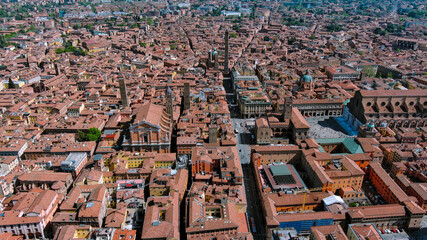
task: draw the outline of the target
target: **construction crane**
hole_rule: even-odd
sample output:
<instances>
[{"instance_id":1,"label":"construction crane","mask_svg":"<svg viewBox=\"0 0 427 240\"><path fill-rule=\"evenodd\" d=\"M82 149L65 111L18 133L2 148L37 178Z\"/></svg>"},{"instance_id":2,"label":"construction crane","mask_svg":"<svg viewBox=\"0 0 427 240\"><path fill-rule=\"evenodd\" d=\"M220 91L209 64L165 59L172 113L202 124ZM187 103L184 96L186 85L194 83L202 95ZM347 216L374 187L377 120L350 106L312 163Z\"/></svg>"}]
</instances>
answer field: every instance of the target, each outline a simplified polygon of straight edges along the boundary
<instances>
[{"instance_id":1,"label":"construction crane","mask_svg":"<svg viewBox=\"0 0 427 240\"><path fill-rule=\"evenodd\" d=\"M321 191L325 190L324 189L324 187L318 187L316 188L307 188L299 190L295 190L294 192L295 196L297 193L304 193L302 209L303 214L304 213L306 198L307 193Z\"/></svg>"}]
</instances>

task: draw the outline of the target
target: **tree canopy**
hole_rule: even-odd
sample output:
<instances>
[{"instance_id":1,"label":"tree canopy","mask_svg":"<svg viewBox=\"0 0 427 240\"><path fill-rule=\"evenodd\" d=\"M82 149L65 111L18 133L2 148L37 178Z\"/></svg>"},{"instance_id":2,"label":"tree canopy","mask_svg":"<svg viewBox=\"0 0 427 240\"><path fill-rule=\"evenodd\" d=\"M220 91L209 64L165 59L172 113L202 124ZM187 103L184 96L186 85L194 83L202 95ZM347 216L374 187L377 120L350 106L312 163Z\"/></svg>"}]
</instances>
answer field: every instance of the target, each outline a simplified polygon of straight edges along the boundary
<instances>
[{"instance_id":1,"label":"tree canopy","mask_svg":"<svg viewBox=\"0 0 427 240\"><path fill-rule=\"evenodd\" d=\"M96 141L100 138L101 134L101 131L99 129L95 128L90 128L87 132L80 131L79 130L77 139L80 141Z\"/></svg>"}]
</instances>

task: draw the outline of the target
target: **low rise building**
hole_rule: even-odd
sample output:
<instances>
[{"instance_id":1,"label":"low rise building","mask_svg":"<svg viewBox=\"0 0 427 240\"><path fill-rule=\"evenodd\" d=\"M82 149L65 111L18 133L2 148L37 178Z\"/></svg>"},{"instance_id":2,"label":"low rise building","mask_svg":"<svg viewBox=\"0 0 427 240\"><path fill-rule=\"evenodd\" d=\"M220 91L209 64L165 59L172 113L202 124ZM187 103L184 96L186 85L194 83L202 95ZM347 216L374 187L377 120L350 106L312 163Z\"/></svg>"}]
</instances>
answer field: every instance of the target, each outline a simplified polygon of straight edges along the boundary
<instances>
[{"instance_id":1,"label":"low rise building","mask_svg":"<svg viewBox=\"0 0 427 240\"><path fill-rule=\"evenodd\" d=\"M383 198L386 202L391 204L395 203L399 204L409 200L409 198L405 192L399 187L387 173L378 163L371 163L369 166L369 173L368 177L372 183L375 187L377 191Z\"/></svg>"},{"instance_id":2,"label":"low rise building","mask_svg":"<svg viewBox=\"0 0 427 240\"><path fill-rule=\"evenodd\" d=\"M348 208L349 211L346 212L347 224L352 224L357 223L364 224L371 223L375 225L375 227L380 229L387 228L408 228L412 229L420 227L421 221L425 213L419 206L412 202L408 202L403 205L395 204L378 205L361 207L356 207Z\"/></svg>"},{"instance_id":3,"label":"low rise building","mask_svg":"<svg viewBox=\"0 0 427 240\"><path fill-rule=\"evenodd\" d=\"M355 81L359 79L359 77L360 73L346 66L341 66L337 67L327 67L326 70L326 74L330 80L331 79L333 81L346 81L344 80Z\"/></svg>"},{"instance_id":4,"label":"low rise building","mask_svg":"<svg viewBox=\"0 0 427 240\"><path fill-rule=\"evenodd\" d=\"M30 191L31 189L38 188L50 189L60 194L66 194L68 189L72 185L73 181L72 175L69 173L65 173L49 171L34 171L32 172L25 173L17 177L17 187L18 191L23 192Z\"/></svg>"},{"instance_id":5,"label":"low rise building","mask_svg":"<svg viewBox=\"0 0 427 240\"><path fill-rule=\"evenodd\" d=\"M276 163L291 163L297 161L301 158L301 154L302 152L300 148L296 145L286 144L288 145L258 145L252 146L251 161L256 165L254 166L259 167L262 165L266 165Z\"/></svg>"},{"instance_id":6,"label":"low rise building","mask_svg":"<svg viewBox=\"0 0 427 240\"><path fill-rule=\"evenodd\" d=\"M367 239L372 240L383 240L383 239L379 233L378 229L376 228L374 224L366 223L368 224L350 224L348 227L347 234L348 240L363 240Z\"/></svg>"},{"instance_id":7,"label":"low rise building","mask_svg":"<svg viewBox=\"0 0 427 240\"><path fill-rule=\"evenodd\" d=\"M309 212L322 209L322 200L332 195L332 193L322 192L315 192L290 194L286 194L283 192L279 192L277 193L267 193L263 196L267 198L273 203L275 207L275 211L279 214L287 214L298 213L306 211Z\"/></svg>"},{"instance_id":8,"label":"low rise building","mask_svg":"<svg viewBox=\"0 0 427 240\"><path fill-rule=\"evenodd\" d=\"M97 185L76 185L68 194L66 198L62 203L59 208L60 212L56 214L61 215L61 212L66 212L75 213L64 224L70 221L76 224L85 224L90 225L94 227L99 227L103 226L104 216L105 218L106 209L109 199L106 188L102 183Z\"/></svg>"},{"instance_id":9,"label":"low rise building","mask_svg":"<svg viewBox=\"0 0 427 240\"><path fill-rule=\"evenodd\" d=\"M350 240L346 235L344 231L341 227L340 225L327 225L323 226L315 226L311 227L310 240L322 240L326 239L345 240Z\"/></svg>"},{"instance_id":10,"label":"low rise building","mask_svg":"<svg viewBox=\"0 0 427 240\"><path fill-rule=\"evenodd\" d=\"M205 181L212 182L215 184L229 184L238 185L242 184L243 180L243 173L241 168L236 146L228 147L207 147L196 147L193 151L191 166L192 168L192 177L197 181Z\"/></svg>"},{"instance_id":11,"label":"low rise building","mask_svg":"<svg viewBox=\"0 0 427 240\"><path fill-rule=\"evenodd\" d=\"M190 196L187 200L187 207L186 230L187 239L200 239L206 237L214 237L223 236L227 238L248 239L252 239L252 235L248 232L248 225L246 221L246 215L243 213L237 213L236 204L231 201L229 203L226 197L216 202L212 201L206 202L203 198L196 196Z\"/></svg>"},{"instance_id":12,"label":"low rise building","mask_svg":"<svg viewBox=\"0 0 427 240\"><path fill-rule=\"evenodd\" d=\"M31 192L19 193L3 200L3 204L6 208L0 212L0 233L11 233L15 235L23 235L26 239L35 238L42 238L44 239L49 236L45 229L51 221L57 209L59 204L62 200L61 195L51 190L34 189Z\"/></svg>"},{"instance_id":13,"label":"low rise building","mask_svg":"<svg viewBox=\"0 0 427 240\"><path fill-rule=\"evenodd\" d=\"M72 173L73 177L76 177L87 163L87 154L84 152L80 153L70 153L65 160L61 162L61 167L62 171Z\"/></svg>"},{"instance_id":14,"label":"low rise building","mask_svg":"<svg viewBox=\"0 0 427 240\"><path fill-rule=\"evenodd\" d=\"M158 197L160 196L149 197L147 200L147 207L145 212L144 223L142 231L141 239L179 239L180 234L179 231L179 195L176 191L169 196Z\"/></svg>"},{"instance_id":15,"label":"low rise building","mask_svg":"<svg viewBox=\"0 0 427 240\"><path fill-rule=\"evenodd\" d=\"M399 127L424 127L427 123L425 110L427 103L427 90L423 89L416 89L412 90L358 90L348 104L350 112L362 123L367 123L370 119L374 119L375 125L379 125L384 122L386 122L390 128Z\"/></svg>"}]
</instances>

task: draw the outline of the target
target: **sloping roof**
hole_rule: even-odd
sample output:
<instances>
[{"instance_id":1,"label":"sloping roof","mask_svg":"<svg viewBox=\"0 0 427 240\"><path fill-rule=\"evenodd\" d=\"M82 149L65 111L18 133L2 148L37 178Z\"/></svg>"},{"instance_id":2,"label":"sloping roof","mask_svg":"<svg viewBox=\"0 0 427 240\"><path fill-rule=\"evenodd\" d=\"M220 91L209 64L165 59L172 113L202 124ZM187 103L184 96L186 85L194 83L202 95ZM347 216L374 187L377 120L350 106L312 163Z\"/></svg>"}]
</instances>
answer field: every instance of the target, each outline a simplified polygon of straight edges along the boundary
<instances>
[{"instance_id":1,"label":"sloping roof","mask_svg":"<svg viewBox=\"0 0 427 240\"><path fill-rule=\"evenodd\" d=\"M337 144L341 143L348 149L351 154L361 153L365 153L364 152L361 146L356 142L355 138L331 138L327 139L325 138L323 139L315 139L317 143L321 145L332 144ZM322 152L324 152L323 148L321 147L318 149Z\"/></svg>"},{"instance_id":2,"label":"sloping roof","mask_svg":"<svg viewBox=\"0 0 427 240\"><path fill-rule=\"evenodd\" d=\"M380 97L385 96L383 97L394 96L420 96L422 97L427 96L427 89L415 89L413 90L361 90L360 92L362 96L371 97Z\"/></svg>"},{"instance_id":3,"label":"sloping roof","mask_svg":"<svg viewBox=\"0 0 427 240\"><path fill-rule=\"evenodd\" d=\"M164 109L164 107L150 103L146 103L139 108L137 109L136 114L135 122L136 124L141 123L145 121L151 124L160 126L161 121L162 117L162 113Z\"/></svg>"},{"instance_id":4,"label":"sloping roof","mask_svg":"<svg viewBox=\"0 0 427 240\"><path fill-rule=\"evenodd\" d=\"M295 128L310 128L310 126L306 120L302 115L298 109L299 108L293 107L292 110L292 115L291 120Z\"/></svg>"}]
</instances>

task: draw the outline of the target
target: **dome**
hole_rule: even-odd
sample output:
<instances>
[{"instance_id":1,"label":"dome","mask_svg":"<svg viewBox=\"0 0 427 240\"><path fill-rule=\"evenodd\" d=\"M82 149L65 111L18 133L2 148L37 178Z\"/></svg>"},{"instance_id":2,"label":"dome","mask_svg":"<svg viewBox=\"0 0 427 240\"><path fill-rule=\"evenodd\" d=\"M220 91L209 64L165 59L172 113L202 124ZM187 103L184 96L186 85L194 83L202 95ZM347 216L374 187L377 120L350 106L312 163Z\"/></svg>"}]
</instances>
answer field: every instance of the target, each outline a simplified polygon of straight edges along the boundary
<instances>
[{"instance_id":1,"label":"dome","mask_svg":"<svg viewBox=\"0 0 427 240\"><path fill-rule=\"evenodd\" d=\"M306 73L301 79L302 82L313 82L313 79L311 75L310 76L310 71L308 70L307 69Z\"/></svg>"}]
</instances>

